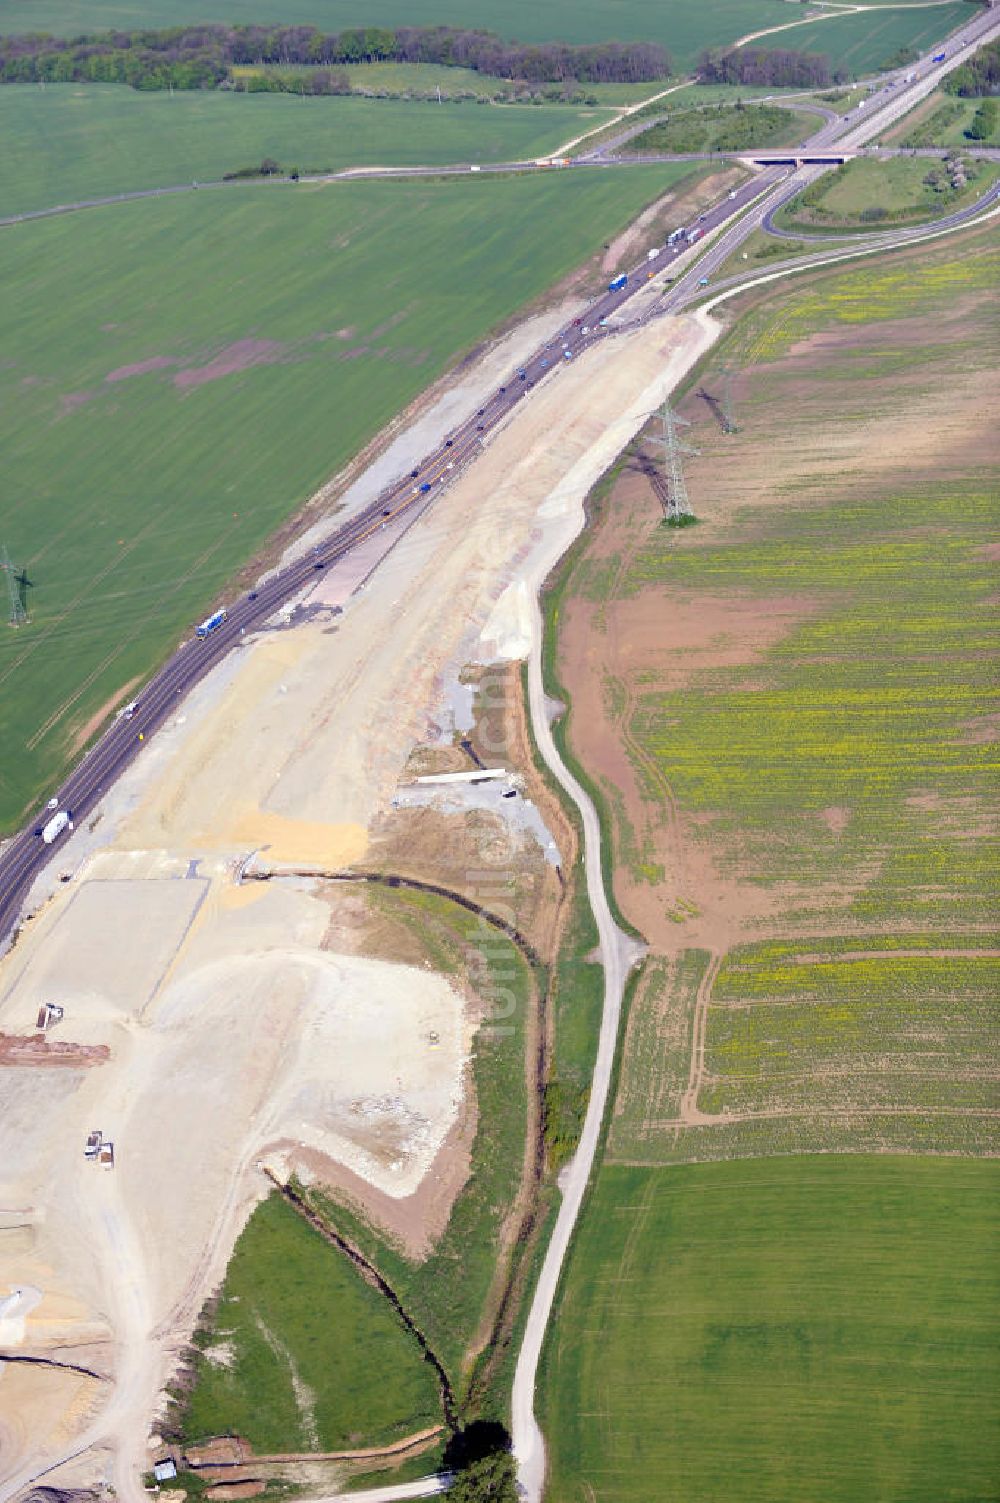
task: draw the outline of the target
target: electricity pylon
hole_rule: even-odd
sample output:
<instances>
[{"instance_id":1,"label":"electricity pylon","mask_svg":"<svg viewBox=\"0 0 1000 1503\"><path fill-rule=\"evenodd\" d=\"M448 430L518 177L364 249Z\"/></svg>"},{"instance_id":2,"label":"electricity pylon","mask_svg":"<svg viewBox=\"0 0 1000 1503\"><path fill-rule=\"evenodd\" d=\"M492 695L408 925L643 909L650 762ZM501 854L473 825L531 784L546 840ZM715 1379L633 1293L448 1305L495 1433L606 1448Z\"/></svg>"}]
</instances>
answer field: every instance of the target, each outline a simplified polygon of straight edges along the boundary
<instances>
[{"instance_id":1,"label":"electricity pylon","mask_svg":"<svg viewBox=\"0 0 1000 1503\"><path fill-rule=\"evenodd\" d=\"M738 425L735 418L734 401L734 392L735 372L732 367L727 365L722 371L723 395L722 399L723 431L726 435L732 435L739 431Z\"/></svg>"},{"instance_id":2,"label":"electricity pylon","mask_svg":"<svg viewBox=\"0 0 1000 1503\"><path fill-rule=\"evenodd\" d=\"M682 455L695 456L700 455L700 450L680 440L677 433L677 425L690 426L688 422L671 408L667 400L661 410L662 436L654 438L650 441L662 446L664 453L664 465L667 481L667 492L664 504L665 520L672 525L683 525L682 518L693 518L684 477Z\"/></svg>"},{"instance_id":3,"label":"electricity pylon","mask_svg":"<svg viewBox=\"0 0 1000 1503\"><path fill-rule=\"evenodd\" d=\"M27 623L28 616L22 596L23 575L17 577L10 559L6 544L4 544L0 561L0 566L6 577L8 589L10 609L8 620L10 625L16 627Z\"/></svg>"}]
</instances>

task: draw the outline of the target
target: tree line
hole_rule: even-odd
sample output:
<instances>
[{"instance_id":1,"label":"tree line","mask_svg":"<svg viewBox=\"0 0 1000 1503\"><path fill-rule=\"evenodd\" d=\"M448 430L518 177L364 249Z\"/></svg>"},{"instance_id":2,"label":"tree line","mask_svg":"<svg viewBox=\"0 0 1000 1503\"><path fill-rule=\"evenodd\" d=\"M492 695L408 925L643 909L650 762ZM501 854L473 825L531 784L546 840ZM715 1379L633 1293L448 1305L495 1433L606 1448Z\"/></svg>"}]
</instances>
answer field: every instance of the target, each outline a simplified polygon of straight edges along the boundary
<instances>
[{"instance_id":1,"label":"tree line","mask_svg":"<svg viewBox=\"0 0 1000 1503\"><path fill-rule=\"evenodd\" d=\"M298 83L307 92L345 92L344 75L330 72L332 66L377 61L420 62L459 67L524 83L599 82L651 82L670 75L669 55L659 44L611 42L581 47L555 43L527 46L505 41L492 33L445 27L356 28L329 35L307 26L286 27L201 25L154 30L108 31L68 38L39 34L0 37L0 82L122 82L138 89L196 89L217 87L229 78L233 66L297 65L306 67Z\"/></svg>"},{"instance_id":2,"label":"tree line","mask_svg":"<svg viewBox=\"0 0 1000 1503\"><path fill-rule=\"evenodd\" d=\"M792 50L743 48L727 51L707 51L702 54L698 66L699 79L703 83L805 88L820 88L845 81L847 75L841 70L832 71L829 56Z\"/></svg>"},{"instance_id":3,"label":"tree line","mask_svg":"<svg viewBox=\"0 0 1000 1503\"><path fill-rule=\"evenodd\" d=\"M967 98L1000 95L1000 40L988 44L977 50L969 60L949 74L942 84L943 89L952 94Z\"/></svg>"}]
</instances>

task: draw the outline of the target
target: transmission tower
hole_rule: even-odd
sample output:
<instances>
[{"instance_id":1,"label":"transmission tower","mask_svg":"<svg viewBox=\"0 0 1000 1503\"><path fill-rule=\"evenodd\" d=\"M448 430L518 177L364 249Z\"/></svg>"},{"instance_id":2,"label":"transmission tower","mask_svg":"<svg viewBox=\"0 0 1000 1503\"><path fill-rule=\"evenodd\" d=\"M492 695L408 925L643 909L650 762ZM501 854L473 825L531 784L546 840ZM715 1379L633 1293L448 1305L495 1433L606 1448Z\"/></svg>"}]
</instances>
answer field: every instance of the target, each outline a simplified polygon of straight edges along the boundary
<instances>
[{"instance_id":1,"label":"transmission tower","mask_svg":"<svg viewBox=\"0 0 1000 1503\"><path fill-rule=\"evenodd\" d=\"M16 627L27 623L28 616L22 596L22 584L23 578L16 575L10 559L6 544L4 544L0 558L0 568L5 574L8 588L10 611L8 620L10 625Z\"/></svg>"},{"instance_id":2,"label":"transmission tower","mask_svg":"<svg viewBox=\"0 0 1000 1503\"><path fill-rule=\"evenodd\" d=\"M735 372L733 368L727 365L722 372L723 395L722 400L723 428L724 434L731 435L736 433L740 430L735 418L734 393Z\"/></svg>"},{"instance_id":3,"label":"transmission tower","mask_svg":"<svg viewBox=\"0 0 1000 1503\"><path fill-rule=\"evenodd\" d=\"M689 426L688 422L671 408L668 400L662 407L662 436L651 441L663 446L667 485L667 492L664 505L665 520L675 526L684 524L682 519L688 518L693 520L683 470L682 455L696 456L700 454L700 450L681 441L677 433L678 424Z\"/></svg>"}]
</instances>

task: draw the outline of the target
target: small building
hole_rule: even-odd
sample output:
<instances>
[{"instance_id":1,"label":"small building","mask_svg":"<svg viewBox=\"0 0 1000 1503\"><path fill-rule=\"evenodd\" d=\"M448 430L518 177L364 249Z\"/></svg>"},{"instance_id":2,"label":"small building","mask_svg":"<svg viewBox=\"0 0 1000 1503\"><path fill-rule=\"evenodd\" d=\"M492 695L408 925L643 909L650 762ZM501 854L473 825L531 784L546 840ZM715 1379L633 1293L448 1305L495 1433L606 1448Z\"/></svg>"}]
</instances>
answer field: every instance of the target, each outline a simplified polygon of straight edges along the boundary
<instances>
[{"instance_id":1,"label":"small building","mask_svg":"<svg viewBox=\"0 0 1000 1503\"><path fill-rule=\"evenodd\" d=\"M153 1473L154 1479L158 1482L163 1482L171 1480L177 1476L177 1469L173 1460L169 1457L154 1464L153 1469Z\"/></svg>"}]
</instances>

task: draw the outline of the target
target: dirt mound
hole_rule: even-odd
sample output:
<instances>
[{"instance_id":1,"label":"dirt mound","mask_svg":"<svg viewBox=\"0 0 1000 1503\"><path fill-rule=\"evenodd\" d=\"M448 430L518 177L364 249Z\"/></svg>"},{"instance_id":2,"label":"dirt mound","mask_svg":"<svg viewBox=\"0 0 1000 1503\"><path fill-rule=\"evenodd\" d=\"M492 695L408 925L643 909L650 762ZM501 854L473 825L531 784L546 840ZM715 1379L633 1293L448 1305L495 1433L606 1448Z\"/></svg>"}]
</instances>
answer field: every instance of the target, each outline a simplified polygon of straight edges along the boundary
<instances>
[{"instance_id":1,"label":"dirt mound","mask_svg":"<svg viewBox=\"0 0 1000 1503\"><path fill-rule=\"evenodd\" d=\"M84 1068L102 1063L110 1057L110 1048L106 1045L85 1045L68 1042L51 1042L41 1034L22 1036L0 1034L0 1067L51 1067Z\"/></svg>"},{"instance_id":2,"label":"dirt mound","mask_svg":"<svg viewBox=\"0 0 1000 1503\"><path fill-rule=\"evenodd\" d=\"M96 1503L98 1495L87 1490L79 1489L63 1489L45 1486L33 1488L22 1496L21 1503Z\"/></svg>"}]
</instances>

